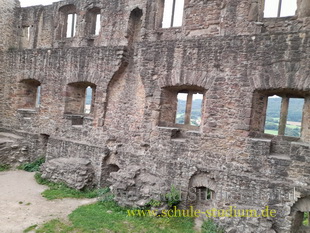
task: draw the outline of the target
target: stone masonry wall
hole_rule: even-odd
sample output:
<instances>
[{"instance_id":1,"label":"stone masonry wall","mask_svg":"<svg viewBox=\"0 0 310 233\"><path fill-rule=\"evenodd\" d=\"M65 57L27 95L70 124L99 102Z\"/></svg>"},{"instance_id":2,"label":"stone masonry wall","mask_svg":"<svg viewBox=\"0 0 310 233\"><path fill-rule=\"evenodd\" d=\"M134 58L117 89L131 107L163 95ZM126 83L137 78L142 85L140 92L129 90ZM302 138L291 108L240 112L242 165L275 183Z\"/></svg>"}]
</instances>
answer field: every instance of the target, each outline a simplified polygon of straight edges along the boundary
<instances>
[{"instance_id":1,"label":"stone masonry wall","mask_svg":"<svg viewBox=\"0 0 310 233\"><path fill-rule=\"evenodd\" d=\"M3 84L0 88L1 108L0 116L2 131L8 131L37 140L38 155L32 156L31 160L43 153L47 158L46 172L58 180L67 180L60 175L65 166L57 173L59 161L67 161L72 169L72 161L82 161L94 170L94 177L90 182L100 186L110 185L120 204L136 206L147 202L155 195L166 192L174 185L182 190L184 197L180 205L186 207L192 204L198 207L219 209L234 206L239 209L262 209L267 206L277 210L277 218L221 218L216 220L227 228L227 232L291 232L297 211L306 211L298 207L301 200L310 196L310 150L310 76L309 58L310 50L310 14L299 6L307 6L309 0L298 0L298 11L295 16L275 19L262 18L263 1L239 0L223 1L185 0L183 26L175 28L161 28L162 1L123 0L73 1L68 0L45 6L19 8L19 23L12 30L18 40L18 50L0 51L0 78ZM302 137L296 138L264 134L261 126L264 122L267 97L276 93L305 98ZM204 92L201 125L193 129L177 126L170 115L175 109L173 91L168 95L165 90L200 90ZM92 110L89 114L66 112L66 106L74 85L94 86ZM40 107L20 108L21 80L35 80L41 87ZM65 9L76 9L77 17L76 37L71 38L59 37L59 31L63 26ZM189 202L185 197L189 195L191 188L210 188L217 198L203 202ZM87 15L98 7L101 14L101 29L98 36L89 35ZM30 27L30 40L26 41L21 32L23 27ZM170 116L165 119L171 127L164 127L161 123L161 116ZM85 173L86 168L79 175L84 186ZM72 177L68 175L68 183L73 186ZM77 98L82 98L84 94L76 91Z\"/></svg>"}]
</instances>

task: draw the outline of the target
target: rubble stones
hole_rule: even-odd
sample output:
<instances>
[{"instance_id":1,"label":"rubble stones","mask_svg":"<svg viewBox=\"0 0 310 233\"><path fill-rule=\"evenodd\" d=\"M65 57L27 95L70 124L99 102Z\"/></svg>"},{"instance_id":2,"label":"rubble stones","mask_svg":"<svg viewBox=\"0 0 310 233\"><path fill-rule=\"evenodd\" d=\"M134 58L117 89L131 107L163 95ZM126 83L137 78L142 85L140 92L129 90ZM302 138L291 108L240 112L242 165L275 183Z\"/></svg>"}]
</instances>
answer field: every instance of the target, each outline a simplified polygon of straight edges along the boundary
<instances>
[{"instance_id":1,"label":"rubble stones","mask_svg":"<svg viewBox=\"0 0 310 233\"><path fill-rule=\"evenodd\" d=\"M87 188L94 188L94 170L89 160L78 158L59 158L57 159L53 159L46 162L41 166L40 171L42 174L42 178L50 180L50 181L64 183L68 186L75 189L81 190Z\"/></svg>"}]
</instances>

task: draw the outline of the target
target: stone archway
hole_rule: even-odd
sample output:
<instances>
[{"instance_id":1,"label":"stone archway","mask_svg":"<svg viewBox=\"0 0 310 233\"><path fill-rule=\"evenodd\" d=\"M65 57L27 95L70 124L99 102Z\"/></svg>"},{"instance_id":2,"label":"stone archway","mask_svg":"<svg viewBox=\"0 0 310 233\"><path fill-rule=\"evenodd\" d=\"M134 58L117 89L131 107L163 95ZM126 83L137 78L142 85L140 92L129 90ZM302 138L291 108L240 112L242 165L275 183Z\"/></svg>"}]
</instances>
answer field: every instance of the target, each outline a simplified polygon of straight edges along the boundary
<instances>
[{"instance_id":1,"label":"stone archway","mask_svg":"<svg viewBox=\"0 0 310 233\"><path fill-rule=\"evenodd\" d=\"M306 233L310 232L309 218L310 206L310 196L299 199L295 204L294 204L291 210L292 221L291 232L296 233Z\"/></svg>"},{"instance_id":2,"label":"stone archway","mask_svg":"<svg viewBox=\"0 0 310 233\"><path fill-rule=\"evenodd\" d=\"M215 198L217 187L216 183L213 178L212 179L208 173L199 173L192 176L189 182L189 186L187 202L187 206L200 207L198 208L205 207L209 207L212 205L213 201Z\"/></svg>"}]
</instances>

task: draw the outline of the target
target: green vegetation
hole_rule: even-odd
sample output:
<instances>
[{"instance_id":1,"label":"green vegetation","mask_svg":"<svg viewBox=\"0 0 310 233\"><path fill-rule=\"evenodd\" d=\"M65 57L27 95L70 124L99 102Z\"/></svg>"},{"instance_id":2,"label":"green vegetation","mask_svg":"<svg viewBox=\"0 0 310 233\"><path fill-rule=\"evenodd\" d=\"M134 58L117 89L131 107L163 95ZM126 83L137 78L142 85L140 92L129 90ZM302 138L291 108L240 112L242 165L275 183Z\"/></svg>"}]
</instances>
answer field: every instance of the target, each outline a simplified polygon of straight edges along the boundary
<instances>
[{"instance_id":1,"label":"green vegetation","mask_svg":"<svg viewBox=\"0 0 310 233\"><path fill-rule=\"evenodd\" d=\"M169 217L142 215L138 215L128 216L128 210L136 210L118 206L116 202L112 200L113 196L107 188L101 190L100 194L101 198L97 203L79 207L69 215L69 222L56 219L50 221L39 227L34 225L28 228L23 232L27 232L34 230L38 233L52 233L57 232L76 233L81 232L85 233L118 232L137 232L180 233L178 232L194 233L194 219L189 217ZM178 190L172 185L170 192L165 195L170 206L174 206L179 203L180 199ZM203 224L202 232L207 233L221 233L225 232L210 220ZM51 188L58 188L67 194L68 188L60 184L56 184L42 179L40 175L36 173L36 178L39 183L47 185ZM162 202L154 200L151 200L148 204L149 206L159 206ZM82 197L79 190L77 195L72 196L74 197ZM73 191L70 188L69 195Z\"/></svg>"},{"instance_id":2,"label":"green vegetation","mask_svg":"<svg viewBox=\"0 0 310 233\"><path fill-rule=\"evenodd\" d=\"M41 165L45 162L45 158L42 157L37 159L34 162L28 163L23 164L17 167L18 169L23 170L30 172L34 172L39 171Z\"/></svg>"},{"instance_id":3,"label":"green vegetation","mask_svg":"<svg viewBox=\"0 0 310 233\"><path fill-rule=\"evenodd\" d=\"M224 229L216 225L213 220L209 219L206 222L205 220L202 226L202 231L200 232L205 233L223 233L225 232Z\"/></svg>"},{"instance_id":4,"label":"green vegetation","mask_svg":"<svg viewBox=\"0 0 310 233\"><path fill-rule=\"evenodd\" d=\"M176 187L172 185L171 188L170 192L168 192L165 196L165 198L169 207L172 208L170 207L177 206L181 201L181 195L180 191L176 189Z\"/></svg>"},{"instance_id":5,"label":"green vegetation","mask_svg":"<svg viewBox=\"0 0 310 233\"><path fill-rule=\"evenodd\" d=\"M280 98L269 98L268 100L267 113L265 125L265 133L276 135L278 134L279 121L280 117L281 107L281 103L282 99ZM299 122L299 124L302 120L302 114L304 102L304 99L294 98L290 98L289 104L289 108L288 112L287 121L292 122ZM290 125L289 122L286 126L285 133L286 136L296 137L300 137L301 127L302 126L296 125Z\"/></svg>"},{"instance_id":6,"label":"green vegetation","mask_svg":"<svg viewBox=\"0 0 310 233\"><path fill-rule=\"evenodd\" d=\"M202 100L200 99L196 99L192 101L191 118L191 125L198 126L200 125L201 119L201 110ZM176 123L179 124L184 124L185 117L186 101L184 100L179 99L178 102L177 114L176 119Z\"/></svg>"},{"instance_id":7,"label":"green vegetation","mask_svg":"<svg viewBox=\"0 0 310 233\"><path fill-rule=\"evenodd\" d=\"M25 233L30 232L34 230L35 230L38 225L33 225L27 228L23 231Z\"/></svg>"},{"instance_id":8,"label":"green vegetation","mask_svg":"<svg viewBox=\"0 0 310 233\"><path fill-rule=\"evenodd\" d=\"M269 98L268 100L267 113L265 125L265 133L276 135L278 134L279 121L281 109L281 104L282 98ZM289 105L289 112L287 117L287 121L292 122L302 122L302 114L304 102L304 99L296 98L290 98ZM201 99L195 99L192 104L191 115L191 125L199 126L201 121L201 103L202 105ZM176 123L180 124L184 124L185 116L186 101L178 98L178 106L176 118ZM292 125L286 124L285 136L300 137L301 126L297 125Z\"/></svg>"},{"instance_id":9,"label":"green vegetation","mask_svg":"<svg viewBox=\"0 0 310 233\"><path fill-rule=\"evenodd\" d=\"M264 131L266 134L277 135L278 135L278 131L276 130L268 130L264 129L266 130Z\"/></svg>"},{"instance_id":10,"label":"green vegetation","mask_svg":"<svg viewBox=\"0 0 310 233\"><path fill-rule=\"evenodd\" d=\"M161 201L152 199L152 200L145 204L146 207L158 207L162 205L163 203Z\"/></svg>"},{"instance_id":11,"label":"green vegetation","mask_svg":"<svg viewBox=\"0 0 310 233\"><path fill-rule=\"evenodd\" d=\"M42 178L40 173L35 173L35 178L37 182L38 183L42 185L46 185L50 188L49 189L44 191L41 195L49 200L67 198L93 198L101 196L108 192L110 190L107 188L91 190L86 190L80 191L69 187L63 183L54 183Z\"/></svg>"},{"instance_id":12,"label":"green vegetation","mask_svg":"<svg viewBox=\"0 0 310 233\"><path fill-rule=\"evenodd\" d=\"M154 232L173 233L184 232L188 233L195 232L193 228L194 226L193 218L172 218L164 217L166 218L158 217L129 217L127 211L129 209L118 206L114 201L105 201L89 205L80 207L71 213L69 216L70 223L65 223L58 220L53 220L45 224L35 232L37 233L60 232L87 232L94 232L92 233L101 232Z\"/></svg>"},{"instance_id":13,"label":"green vegetation","mask_svg":"<svg viewBox=\"0 0 310 233\"><path fill-rule=\"evenodd\" d=\"M0 172L9 170L10 168L10 166L9 165L1 164L0 165Z\"/></svg>"},{"instance_id":14,"label":"green vegetation","mask_svg":"<svg viewBox=\"0 0 310 233\"><path fill-rule=\"evenodd\" d=\"M310 226L309 217L309 212L305 212L303 221L303 225L306 226Z\"/></svg>"},{"instance_id":15,"label":"green vegetation","mask_svg":"<svg viewBox=\"0 0 310 233\"><path fill-rule=\"evenodd\" d=\"M302 114L304 102L304 99L296 98L290 98L289 107L288 121L299 122L301 122L302 118ZM280 118L280 114L281 104L282 98L269 98L268 100L267 113L267 117L274 118Z\"/></svg>"},{"instance_id":16,"label":"green vegetation","mask_svg":"<svg viewBox=\"0 0 310 233\"><path fill-rule=\"evenodd\" d=\"M278 135L279 119L280 118L272 118L268 117L266 118L265 129L265 133L274 135ZM285 136L298 137L300 137L301 127L302 126L297 125L293 125L287 124L286 127L285 132Z\"/></svg>"}]
</instances>

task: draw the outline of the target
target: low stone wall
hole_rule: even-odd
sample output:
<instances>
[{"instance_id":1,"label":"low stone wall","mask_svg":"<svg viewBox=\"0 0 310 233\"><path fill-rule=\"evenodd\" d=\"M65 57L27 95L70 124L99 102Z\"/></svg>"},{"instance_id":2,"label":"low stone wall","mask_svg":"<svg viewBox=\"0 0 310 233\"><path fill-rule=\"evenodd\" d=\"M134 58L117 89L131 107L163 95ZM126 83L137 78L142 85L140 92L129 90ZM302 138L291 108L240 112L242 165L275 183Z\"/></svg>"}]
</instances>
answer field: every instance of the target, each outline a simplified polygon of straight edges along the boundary
<instances>
[{"instance_id":1,"label":"low stone wall","mask_svg":"<svg viewBox=\"0 0 310 233\"><path fill-rule=\"evenodd\" d=\"M90 161L85 159L77 158L60 158L56 159L53 159L45 163L41 166L42 178L44 178L54 182L60 182L64 183L70 187L74 188L79 190L87 188L92 188L94 185L94 181L95 173Z\"/></svg>"},{"instance_id":2,"label":"low stone wall","mask_svg":"<svg viewBox=\"0 0 310 233\"><path fill-rule=\"evenodd\" d=\"M5 165L17 166L23 163L31 161L31 157L29 152L30 148L30 144L27 140L27 139L21 136L15 134L3 132L0 132L0 164Z\"/></svg>"}]
</instances>

